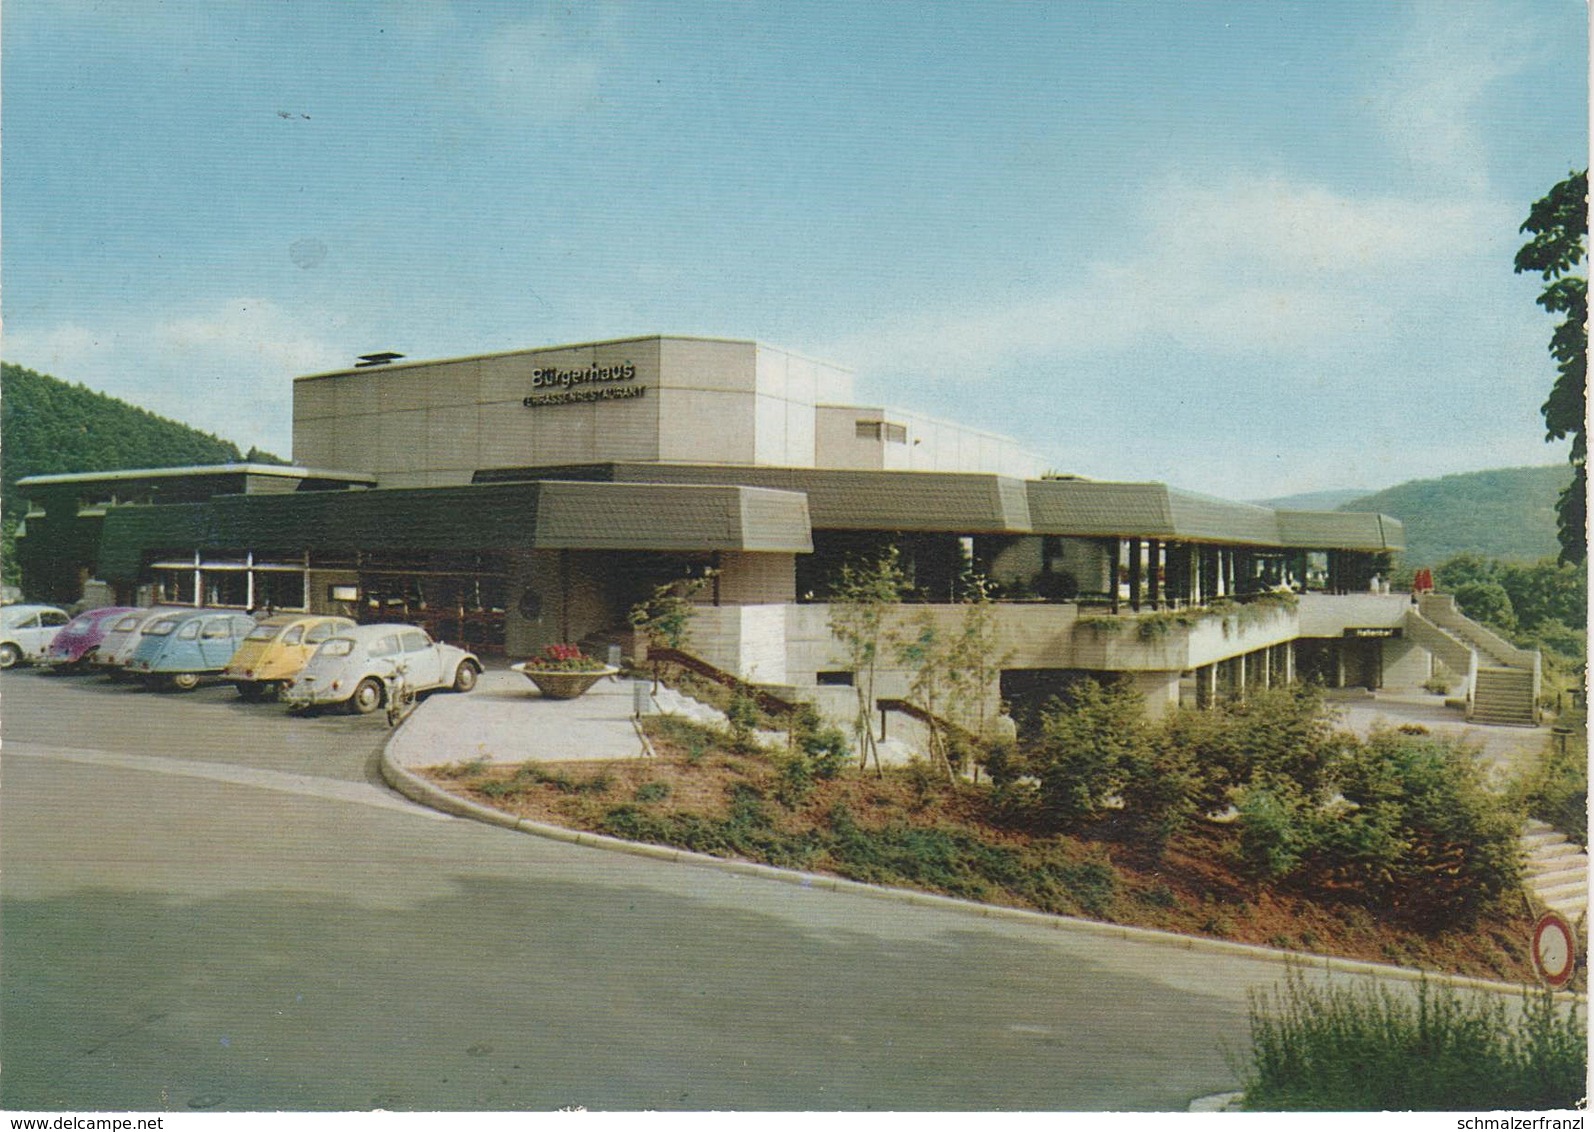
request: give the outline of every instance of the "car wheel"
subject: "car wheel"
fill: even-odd
[[[457,668],[452,686],[454,691],[458,693],[465,693],[471,691],[476,685],[479,675],[479,669],[470,661],[463,661]]]
[[[199,686],[200,678],[196,673],[178,673],[169,678],[171,687],[179,691],[191,691]]]
[[[377,679],[368,676],[359,683],[348,701],[350,711],[355,714],[363,715],[371,713],[381,706],[384,696],[382,685]]]
[[[21,650],[14,644],[8,642],[0,645],[0,669],[9,669],[18,664],[22,657]]]

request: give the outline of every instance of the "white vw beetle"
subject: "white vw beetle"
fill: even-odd
[[[398,678],[417,693],[446,687],[464,693],[474,688],[482,668],[479,658],[462,648],[434,641],[420,628],[399,624],[375,624],[342,629],[323,643],[298,675],[284,687],[281,698],[293,711],[320,705],[344,703],[356,714],[368,714],[384,704],[390,682]]]
[[[10,668],[23,661],[33,662],[42,659],[54,638],[71,620],[70,615],[60,608],[44,605],[21,604],[7,606],[0,610],[0,668]]]

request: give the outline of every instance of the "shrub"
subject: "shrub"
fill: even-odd
[[[1383,987],[1308,986],[1300,972],[1292,970],[1282,991],[1250,998],[1251,1063],[1245,1076],[1245,1107],[1252,1110],[1363,1111],[1470,1111],[1567,1109],[1580,1106],[1586,1087],[1587,1035],[1574,1002],[1558,1003],[1549,991],[1526,995],[1519,1018],[1512,1021],[1501,998],[1419,983],[1414,997]]]
[[[1032,772],[1039,780],[1039,801],[1044,822],[1052,828],[1067,829],[1102,815],[1123,787],[1132,760],[1143,757],[1149,738],[1141,697],[1124,683],[1102,685],[1087,679],[1071,689],[1068,703],[1057,701],[1042,715],[1041,735],[1032,757]]]
[[[752,753],[756,748],[754,735],[759,717],[757,702],[750,696],[739,692],[732,696],[726,710],[731,746],[737,752],[745,754]]]
[[[1344,825],[1326,837],[1331,852],[1326,863],[1375,899],[1386,901],[1405,916],[1425,926],[1469,921],[1479,910],[1520,885],[1520,817],[1506,801],[1488,791],[1473,752],[1451,739],[1407,736],[1386,731],[1376,733],[1341,762],[1338,778],[1342,793],[1357,810],[1338,819]]]
[[[1549,824],[1582,846],[1587,848],[1587,780],[1588,776],[1587,743],[1581,728],[1583,721],[1580,714],[1572,720],[1578,725],[1570,734],[1558,735],[1548,740],[1515,789],[1529,815]]]
[[[1146,743],[1132,748],[1126,753],[1123,763],[1122,797],[1126,822],[1146,847],[1159,852],[1170,839],[1186,828],[1197,812],[1203,777],[1188,750],[1153,738]]]
[[[634,794],[635,800],[640,803],[650,803],[664,800],[669,797],[671,791],[668,783],[656,781],[640,784]]]
[[[1295,873],[1315,842],[1313,807],[1294,784],[1282,779],[1257,781],[1239,791],[1235,802],[1239,815],[1239,853],[1244,864],[1254,875],[1270,880],[1278,880]]]

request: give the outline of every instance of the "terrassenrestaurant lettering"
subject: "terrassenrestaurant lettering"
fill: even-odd
[[[523,399],[523,406],[528,407],[538,407],[552,405],[595,402],[639,398],[645,394],[647,386],[623,386],[591,389],[577,389],[539,396],[528,396]]]

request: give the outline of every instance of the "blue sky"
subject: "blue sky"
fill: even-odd
[[[1013,434],[1061,470],[1106,478],[1153,479],[1242,499],[1564,459],[1565,446],[1545,445],[1538,410],[1554,376],[1535,280],[1511,274],[1519,226],[1533,200],[1588,158],[1587,13],[1581,2],[1073,3],[311,3],[6,0],[3,52],[4,358],[100,389],[238,441],[289,453],[291,379],[383,348],[428,358],[657,332],[755,338],[854,367],[860,396]]]

